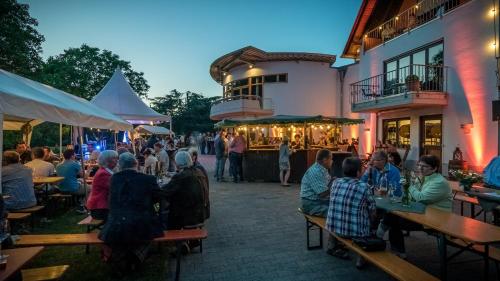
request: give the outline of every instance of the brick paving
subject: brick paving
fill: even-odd
[[[306,251],[305,220],[297,212],[299,201],[299,185],[284,188],[274,183],[245,183],[235,184],[228,182],[217,184],[214,180],[211,184],[211,217],[206,224],[210,236],[204,243],[204,250],[203,254],[195,253],[183,258],[181,280],[358,280],[392,280],[386,273],[371,265],[362,270],[357,270],[354,265],[354,259],[347,261],[331,257],[322,250]],[[413,232],[406,238],[409,261],[421,268],[437,276],[439,271],[436,239],[422,232]],[[458,264],[449,266],[449,280],[476,280],[482,277],[482,265],[477,256],[468,254],[457,258]],[[213,172],[213,156],[202,156],[201,161],[209,170]],[[491,279],[495,278],[495,266],[491,264]]]

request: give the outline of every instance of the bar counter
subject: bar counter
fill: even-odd
[[[245,152],[243,162],[243,176],[246,180],[251,181],[279,182],[279,150],[270,148],[261,148],[257,149],[250,149]],[[290,162],[291,172],[289,182],[299,183],[307,170],[315,161],[316,155],[319,148],[314,148],[310,149],[300,149],[298,150],[290,156]],[[332,176],[341,177],[342,173],[341,168],[342,162],[345,158],[350,156],[352,152],[340,151],[332,151],[333,159],[332,169],[330,169],[330,173]],[[329,148],[327,149],[334,150],[333,148]]]

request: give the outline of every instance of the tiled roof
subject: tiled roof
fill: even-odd
[[[245,64],[254,64],[259,62],[280,61],[304,61],[323,62],[331,64],[335,63],[336,56],[332,55],[312,53],[294,52],[266,52],[252,46],[248,46],[227,54],[215,60],[210,67],[210,74],[215,81],[219,83],[222,81],[223,73],[235,67]]]

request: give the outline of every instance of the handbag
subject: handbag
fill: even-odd
[[[365,251],[369,252],[378,251],[384,251],[386,247],[386,241],[377,237],[360,237],[358,238],[354,238],[352,239],[353,243],[360,247],[361,248]]]

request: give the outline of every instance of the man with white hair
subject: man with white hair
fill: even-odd
[[[98,171],[96,173],[92,182],[92,188],[86,204],[87,208],[90,212],[91,216],[95,219],[107,221],[108,211],[109,213],[108,198],[111,178],[114,173],[113,170],[117,165],[118,159],[118,153],[113,150],[105,150],[100,154],[98,159],[99,167]]]
[[[154,204],[158,203],[164,196],[164,192],[160,189],[154,176],[142,174],[137,171],[137,161],[134,155],[129,152],[125,152],[119,156],[118,163],[121,171],[112,175],[109,196],[109,211],[108,220],[99,235],[99,238],[112,248],[111,259],[111,263],[126,263],[127,267],[136,266],[144,261],[151,244],[149,241],[156,237],[163,235],[160,219],[154,208]]]
[[[208,202],[208,194],[205,193],[203,186],[205,178],[202,172],[195,168],[190,154],[185,151],[180,151],[176,153],[175,160],[180,171],[172,177],[171,181],[162,187],[166,193],[166,199],[169,203],[169,211],[167,225],[167,229],[180,229],[186,226],[196,225],[204,222],[206,215],[203,203]]]

